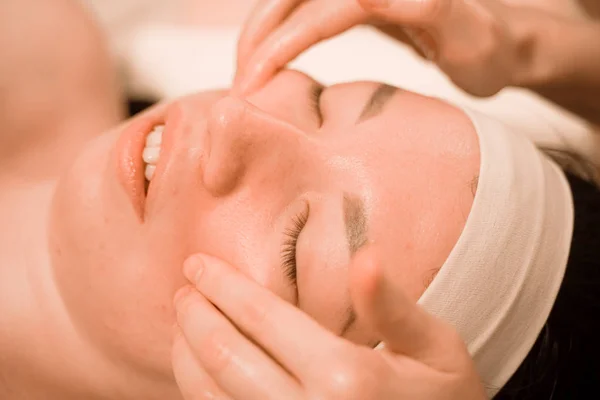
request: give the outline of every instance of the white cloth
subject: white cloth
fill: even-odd
[[[467,110],[478,134],[481,154],[481,162],[478,186],[470,214],[460,238],[436,277],[420,299],[418,303],[428,311],[453,325],[464,340],[482,378],[488,389],[488,395],[492,396],[506,383],[522,362],[533,345],[548,317],[560,287],[566,266],[571,242],[574,214],[570,188],[561,169],[523,137],[512,132],[503,124],[481,113]]]

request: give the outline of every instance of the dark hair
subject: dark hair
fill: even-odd
[[[518,370],[496,396],[494,400],[565,400],[592,399],[599,395],[595,392],[600,384],[600,190],[594,185],[572,175],[567,175],[573,195],[575,214],[574,230],[569,258],[563,282],[550,315],[537,340]]]

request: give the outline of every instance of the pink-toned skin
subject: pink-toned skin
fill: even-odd
[[[457,241],[473,201],[472,183],[480,168],[477,138],[465,114],[446,103],[399,90],[377,117],[356,124],[363,106],[378,84],[366,82],[327,87],[321,99],[322,123],[312,109],[309,90],[314,81],[295,70],[281,72],[246,100],[228,96],[226,91],[196,94],[158,107],[104,134],[99,133],[118,121],[117,91],[109,89],[114,77],[104,52],[92,66],[80,64],[85,81],[107,90],[91,92],[78,81],[66,91],[55,90],[52,104],[64,106],[46,116],[26,102],[16,105],[0,139],[0,148],[11,156],[0,159],[0,219],[4,226],[0,247],[0,397],[60,399],[177,399],[180,395],[173,376],[170,357],[174,319],[173,294],[187,282],[182,273],[183,260],[194,252],[203,252],[222,259],[302,310],[333,333],[338,333],[350,299],[347,275],[349,259],[342,213],[343,191],[364,197],[369,220],[369,240],[377,244],[377,258],[393,268],[389,276],[415,302]],[[134,129],[143,129],[166,120],[165,146],[169,147],[161,159],[147,198],[139,198],[140,166],[126,162],[136,151],[135,139],[122,139]],[[280,268],[284,234],[304,201],[310,202],[310,217],[298,243],[298,291],[288,284]],[[369,343],[375,338],[361,321],[345,336],[356,343]],[[80,35],[82,49],[99,43]],[[20,121],[37,119],[39,123],[23,130]],[[62,97],[81,95],[80,101],[58,102]],[[77,74],[65,75],[65,85]]]
[[[321,127],[310,106],[308,90],[313,81],[298,72],[283,72],[250,99],[261,111],[223,93],[197,94],[168,105],[166,135],[172,135],[173,145],[161,160],[141,217],[120,179],[117,143],[124,130],[120,128],[92,140],[76,157],[54,190],[25,204],[46,207],[52,202],[47,221],[37,216],[28,224],[39,233],[22,239],[7,255],[18,270],[27,269],[24,285],[19,297],[39,299],[44,306],[25,319],[7,320],[13,328],[11,347],[28,342],[32,353],[22,354],[58,382],[63,373],[109,390],[118,387],[132,396],[173,393],[169,357],[173,316],[172,296],[185,283],[180,270],[185,257],[199,251],[224,259],[288,301],[293,302],[333,332],[340,331],[341,316],[350,303],[346,275],[349,260],[342,214],[342,190],[365,197],[370,221],[369,239],[377,243],[386,264],[395,266],[393,275],[413,301],[417,299],[434,270],[440,267],[461,232],[472,201],[472,181],[478,170],[477,138],[463,113],[441,102],[406,92],[398,92],[379,117],[353,125],[376,83],[355,83],[327,88],[322,99],[324,122]],[[310,203],[310,217],[298,243],[298,294],[286,282],[280,268],[280,250],[285,237],[284,232],[300,209],[303,198]],[[44,336],[45,355],[33,343],[30,323],[39,324],[42,317],[53,322],[43,326],[50,337]],[[347,338],[366,343],[373,338],[359,326]],[[22,253],[33,248],[40,258],[23,265]],[[133,120],[155,119],[163,111],[161,107]],[[53,365],[57,356],[73,360],[73,364]],[[92,375],[80,365],[104,372]],[[8,185],[2,193],[15,189]]]

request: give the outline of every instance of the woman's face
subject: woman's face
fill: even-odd
[[[389,270],[390,279],[396,280],[415,301],[443,263],[460,234],[470,210],[479,167],[479,149],[474,129],[463,113],[442,102],[375,83],[352,83],[323,88],[305,75],[285,70],[259,91],[243,100],[220,93],[196,94],[156,108],[90,143],[60,182],[54,201],[50,230],[51,253],[56,280],[66,306],[77,328],[101,351],[116,360],[168,375],[173,321],[172,294],[185,283],[181,270],[184,259],[196,251],[222,258],[286,300],[298,306],[330,330],[357,342],[370,343],[374,339],[359,320],[348,327],[350,300],[346,272],[353,254],[368,241]],[[141,158],[144,136],[157,124],[165,124],[160,159],[146,196]],[[289,236],[299,233],[297,243]]]

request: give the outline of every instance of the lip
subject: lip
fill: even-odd
[[[117,176],[120,183],[130,199],[136,213],[142,222],[144,218],[144,211],[146,200],[145,187],[144,164],[142,158],[142,153],[145,146],[146,137],[154,126],[164,123],[164,113],[160,109],[148,112],[148,114],[141,116],[130,122],[130,125],[126,127],[116,143]]]
[[[177,135],[175,133],[179,128],[182,113],[179,105],[177,102],[170,105],[165,111],[163,120],[164,127],[161,144],[160,156],[153,176],[148,189],[145,203],[145,207],[143,211],[143,217],[147,216],[150,211],[151,213],[152,205],[156,198],[161,191],[161,187],[163,184],[163,178],[168,172],[172,152]]]

